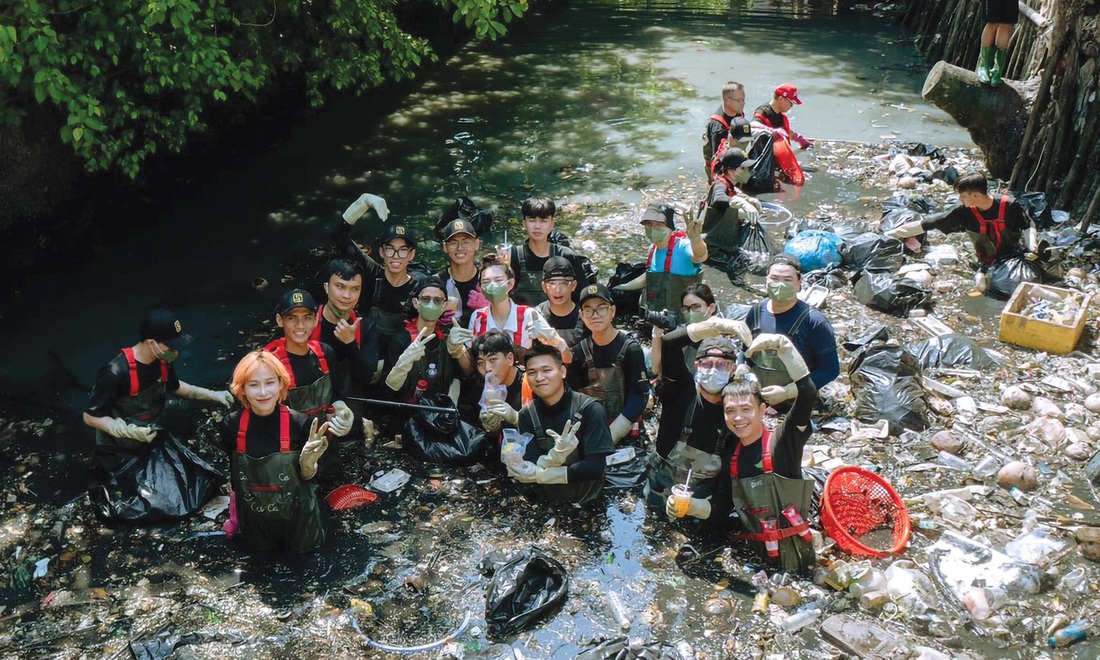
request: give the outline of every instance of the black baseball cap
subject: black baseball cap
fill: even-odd
[[[749,159],[743,150],[734,146],[719,153],[717,161],[718,167],[725,171],[736,169],[739,167],[751,167],[755,164],[755,160]]]
[[[798,256],[791,253],[781,252],[772,257],[768,264],[768,271],[774,265],[787,265],[792,267],[800,277],[802,273],[802,268],[800,260]]]
[[[600,298],[610,303],[614,304],[613,296],[608,288],[601,284],[592,284],[585,287],[582,292],[579,299],[579,304],[583,304],[587,300],[593,298]]]
[[[405,240],[409,247],[416,249],[416,240],[413,231],[405,225],[396,224],[394,225],[388,225],[381,235],[378,238],[376,242],[379,248],[394,239],[399,238]]]
[[[454,236],[460,234],[465,234],[476,238],[477,234],[471,222],[464,219],[456,219],[448,223],[444,228],[441,235],[444,241],[448,240]]]
[[[750,121],[744,117],[734,117],[730,123],[729,134],[732,139],[739,140],[751,137],[752,130]]]
[[[167,310],[159,309],[150,312],[141,323],[139,340],[152,339],[164,344],[174,350],[180,350],[191,343],[192,337],[182,332],[182,326],[175,313]]]
[[[644,224],[647,222],[659,222],[664,224],[671,229],[675,229],[674,219],[675,213],[675,208],[665,203],[652,203],[648,205],[643,213],[640,224]]]
[[[696,354],[696,361],[708,357],[718,357],[732,360],[736,360],[738,351],[731,338],[724,336],[718,336],[709,338],[703,340],[700,344]]]
[[[277,311],[281,316],[287,314],[293,310],[299,308],[304,308],[314,313],[318,311],[318,306],[310,293],[302,289],[294,289],[285,293],[280,299]]]
[[[543,281],[555,278],[564,278],[575,279],[575,271],[572,264],[568,259],[558,256],[553,256],[548,259],[544,265],[543,270]]]

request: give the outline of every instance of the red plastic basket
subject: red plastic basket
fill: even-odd
[[[364,505],[373,503],[379,500],[379,494],[368,490],[357,484],[348,484],[339,487],[330,492],[326,497],[326,501],[333,510],[344,510]]]
[[[834,539],[840,549],[853,555],[880,558],[899,553],[905,549],[910,536],[910,521],[903,501],[886,480],[871,471],[855,466],[844,466],[831,473],[826,482],[821,503],[821,522],[827,534]],[[889,531],[874,538],[868,536],[877,531]]]

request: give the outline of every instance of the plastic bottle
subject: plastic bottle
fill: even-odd
[[[429,364],[426,373],[426,378],[429,384],[433,389],[438,390],[438,385],[439,373],[437,365],[434,362]]]
[[[945,451],[940,451],[938,455],[939,462],[949,469],[966,472],[970,472],[972,469],[971,463],[960,457]]]
[[[785,631],[792,634],[813,623],[821,614],[821,610],[816,608],[808,608],[795,613],[783,621],[779,626]]]
[[[428,388],[428,380],[421,379],[417,382],[416,393],[417,395],[421,395],[425,394]]]
[[[609,609],[615,620],[623,630],[629,630],[632,624],[633,614],[626,608],[618,594],[613,591],[609,591],[607,595],[607,600]]]
[[[1053,633],[1048,639],[1048,645],[1052,648],[1058,648],[1068,646],[1086,638],[1088,634],[1088,624],[1084,621],[1079,620]]]
[[[779,556],[779,543],[777,538],[773,538],[764,541],[768,557],[774,558]],[[777,532],[778,526],[776,519],[765,519],[760,521],[761,527],[763,532]]]

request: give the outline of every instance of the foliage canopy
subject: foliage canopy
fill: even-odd
[[[421,63],[438,60],[427,39],[412,35],[399,24],[398,0],[15,0],[0,11],[0,125],[18,125],[35,104],[56,108],[65,119],[59,138],[74,149],[91,172],[117,169],[135,178],[143,161],[159,149],[180,151],[191,134],[204,130],[210,109],[230,101],[252,105],[277,85],[301,81],[315,107],[334,91],[361,93],[387,81],[411,78]],[[507,22],[526,13],[528,0],[428,0],[480,38],[496,39],[505,33]]]

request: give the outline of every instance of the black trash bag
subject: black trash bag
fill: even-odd
[[[945,168],[934,172],[932,176],[933,180],[939,179],[943,181],[953,188],[957,182],[960,175],[957,169],[952,165],[950,165]]]
[[[482,457],[490,440],[483,430],[459,419],[457,412],[445,412],[417,410],[406,423],[401,443],[409,455],[421,461],[457,466],[472,465]],[[455,410],[452,400],[444,393],[420,395],[418,403]]]
[[[135,660],[165,660],[174,656],[176,651],[183,647],[196,644],[219,643],[237,646],[247,643],[254,643],[258,641],[255,636],[247,637],[235,632],[225,633],[214,633],[202,632],[180,633],[167,629],[163,629],[154,636],[137,640],[132,640],[129,644],[129,648]]]
[[[101,474],[89,489],[89,498],[97,515],[103,520],[147,523],[160,520],[184,518],[199,510],[226,480],[225,476],[165,430],[160,430],[147,451],[134,455],[110,474]]]
[[[512,555],[504,564],[488,569],[491,581],[486,592],[486,618],[489,638],[498,638],[525,630],[533,626],[537,621],[550,614],[564,603],[569,589],[569,577],[564,567],[557,561],[536,548],[529,548]]]
[[[844,347],[855,354],[848,368],[849,378],[854,400],[853,417],[865,423],[875,423],[882,419],[888,420],[891,435],[897,436],[905,429],[921,431],[927,427],[926,418],[927,404],[921,380],[922,374],[921,366],[914,356],[895,342],[890,341],[885,327],[880,325],[864,338],[845,343]]]
[[[571,247],[571,239],[566,235],[556,228],[550,232],[547,238],[548,242],[560,245],[566,247]]]
[[[1002,258],[989,266],[986,272],[988,283],[987,295],[994,299],[1007,300],[1014,292],[1018,285],[1022,282],[1042,283],[1045,279],[1045,271],[1040,261],[1029,261],[1021,254],[1013,254]]]
[[[844,242],[874,231],[870,223],[860,220],[845,219],[834,222],[828,223],[825,231],[829,231],[841,237]]]
[[[740,256],[748,272],[757,275],[766,275],[769,261],[778,251],[762,225],[758,222],[749,222],[742,226],[741,235]]]
[[[682,660],[680,653],[673,647],[661,641],[645,642],[638,640],[633,641],[625,637],[620,638],[595,640],[587,644],[581,652],[574,656],[574,660]]]
[[[863,271],[855,282],[854,287],[855,296],[858,301],[876,310],[904,317],[911,309],[924,306],[931,301],[932,291],[923,287],[913,280],[887,272],[869,272]]]
[[[576,263],[579,263],[580,269],[583,273],[587,281],[591,284],[597,283],[599,273],[599,269],[588,256],[578,254]]]
[[[931,213],[936,210],[937,206],[936,202],[928,196],[916,194],[896,194],[883,203],[884,216],[887,211],[895,209],[907,209],[922,214],[926,214]]]
[[[829,268],[810,271],[802,275],[802,287],[806,288],[815,284],[819,284],[831,290],[836,290],[848,286],[849,282],[849,278],[840,267],[829,267]]]
[[[1023,208],[1038,230],[1046,230],[1054,225],[1053,210],[1044,192],[1010,192],[1009,195],[1015,199]]]
[[[617,288],[637,278],[646,272],[647,267],[645,262],[639,262],[631,264],[623,262],[619,262],[614,273],[610,276],[607,286],[612,293],[616,310],[616,319],[622,319],[640,315],[640,297],[644,290],[625,291]]]
[[[479,237],[490,233],[492,229],[492,215],[490,211],[479,208],[474,202],[467,197],[463,196],[457,198],[452,206],[443,213],[435,225],[434,232],[439,241],[444,241],[442,233],[447,224],[456,219],[468,220]]]
[[[953,333],[928,339],[908,347],[909,351],[914,354],[923,369],[952,368],[968,368],[978,370],[983,370],[997,366],[997,362],[987,351],[968,336],[957,333]]]
[[[771,133],[763,133],[754,138],[747,151],[747,156],[754,161],[754,165],[750,168],[753,176],[739,188],[748,193],[776,192],[778,183],[774,176],[776,168]]]
[[[648,461],[648,453],[636,450],[634,458],[629,461],[606,467],[604,474],[604,491],[632,490],[641,486],[646,480]]]
[[[907,149],[907,154],[911,156],[922,157],[929,157],[933,160],[944,161],[945,157],[939,148],[921,143],[915,143],[909,145]]]
[[[845,237],[841,250],[844,265],[860,270],[881,272],[885,271],[896,272],[904,263],[904,250],[902,241],[876,233],[870,232],[852,237]]]

